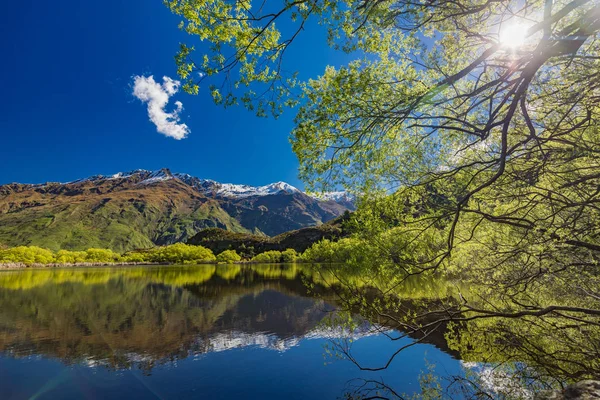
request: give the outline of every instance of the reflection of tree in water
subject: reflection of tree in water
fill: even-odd
[[[288,267],[256,266],[242,269],[233,267],[233,272],[211,266],[183,268],[133,268],[110,270],[69,270],[12,272],[0,277],[0,303],[4,305],[0,311],[0,350],[17,357],[38,354],[59,358],[68,363],[77,362],[102,363],[119,369],[135,364],[148,369],[156,362],[187,357],[190,352],[204,352],[226,347],[228,343],[211,344],[216,335],[228,333],[234,346],[245,343],[269,346],[276,341],[304,335],[316,327],[326,314],[324,302],[306,297],[306,290],[295,268]],[[222,342],[224,335],[217,338]]]
[[[362,370],[384,370],[407,348],[421,341],[435,344],[462,359],[466,368],[463,376],[433,377],[425,374],[426,385],[435,396],[450,396],[485,397],[493,392],[511,397],[530,396],[540,391],[587,379],[598,379],[600,375],[600,316],[597,299],[589,289],[584,289],[580,281],[567,282],[549,279],[538,283],[529,283],[532,287],[525,291],[519,286],[512,293],[484,283],[476,284],[477,279],[459,280],[455,285],[450,281],[420,276],[392,281],[377,277],[379,272],[372,266],[354,264],[352,269],[362,268],[363,274],[353,274],[349,280],[343,274],[350,266],[330,266],[330,273],[340,277],[340,285],[335,288],[339,307],[353,315],[359,314],[383,326],[399,328],[389,336],[393,342],[409,336],[417,341],[402,342],[384,363],[370,366],[354,355],[351,342],[345,339],[333,341],[333,350],[352,361]],[[351,396],[368,396],[385,393],[390,398],[398,397],[393,388],[379,381],[360,381],[352,386]],[[513,311],[515,302],[525,310]],[[354,320],[349,317],[345,324],[351,326]],[[590,279],[588,286],[593,287],[594,283]],[[443,334],[443,343],[438,342]]]
[[[409,335],[411,343],[431,343],[469,365],[468,377],[449,377],[452,391],[459,387],[473,393],[474,387],[483,385],[481,365],[509,371],[512,380],[524,378],[524,386],[542,383],[568,382],[598,376],[600,372],[600,331],[592,320],[557,313],[516,318],[471,318],[461,308],[461,295],[470,297],[483,291],[446,280],[420,277],[406,280],[392,289],[372,274],[342,272],[323,267],[318,269],[296,266],[251,266],[227,270],[221,266],[126,268],[121,269],[20,271],[0,275],[0,350],[15,357],[37,354],[58,358],[67,363],[85,362],[119,368],[135,366],[150,370],[154,364],[187,357],[190,353],[219,351],[234,347],[252,345],[284,349],[297,339],[316,332],[324,333],[323,328],[349,328],[351,334],[331,339],[335,350],[361,367],[379,369],[386,365],[364,365],[352,353],[352,323],[356,323],[363,334],[380,331],[395,340]],[[587,306],[581,296],[548,289],[538,292],[540,305],[557,295],[565,305],[582,308]],[[362,395],[383,389],[393,398],[393,388],[382,387],[379,381],[357,386]],[[502,299],[488,292],[484,304],[502,308]],[[337,309],[333,319],[327,317],[333,306]],[[365,327],[363,317],[373,324]],[[485,376],[488,386],[492,378]]]

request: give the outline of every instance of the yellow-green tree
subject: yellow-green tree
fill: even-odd
[[[293,249],[287,249],[281,253],[281,262],[287,263],[291,263],[296,261],[299,257],[298,253]]]
[[[268,251],[258,254],[251,259],[252,262],[263,263],[278,263],[282,262],[282,254],[280,251],[272,250],[273,251]]]
[[[0,262],[7,263],[26,263],[24,264],[40,263],[45,264],[54,262],[55,258],[52,251],[35,246],[20,246],[11,248],[4,250],[0,250]]]
[[[87,252],[83,251],[77,251],[59,250],[55,256],[55,262],[62,264],[66,264],[81,263],[86,261],[87,256]]]
[[[354,220],[357,229],[356,245],[361,251],[323,243],[311,250],[315,258],[348,260],[387,279],[373,280],[393,285],[415,274],[445,274],[459,277],[475,289],[458,302],[438,306],[439,323],[485,319],[567,319],[587,330],[597,330],[600,323],[600,207],[600,136],[598,132],[600,92],[600,5],[594,1],[578,0],[420,1],[318,0],[276,1],[263,8],[263,2],[223,0],[171,0],[166,3],[182,20],[181,26],[193,39],[211,42],[207,54],[196,57],[192,45],[182,45],[175,62],[189,92],[198,93],[200,82],[213,82],[210,90],[216,102],[226,105],[241,103],[263,115],[270,111],[277,116],[285,105],[299,105],[291,144],[299,159],[301,176],[312,190],[340,184],[363,195],[360,208]],[[328,67],[319,75],[301,83],[293,73],[285,76],[285,53],[312,20],[328,27],[327,42],[345,53],[346,65]],[[401,307],[390,298],[370,303],[353,291],[356,299],[349,304],[384,315]],[[412,313],[413,321],[402,323],[425,331]],[[376,259],[375,266],[362,262],[369,253]],[[539,296],[549,288],[560,295]],[[219,77],[231,83],[222,86]]]
[[[220,263],[228,263],[230,264],[241,260],[241,256],[234,250],[225,250],[217,255],[216,257],[216,261]]]
[[[86,251],[86,261],[91,262],[108,262],[106,263],[116,262],[120,260],[120,254],[114,252],[108,249],[91,248]]]
[[[152,251],[151,256],[151,260],[157,262],[188,263],[210,261],[215,261],[216,259],[212,251],[201,246],[188,245],[183,243],[178,243],[158,248]]]

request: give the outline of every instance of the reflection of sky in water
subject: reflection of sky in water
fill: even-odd
[[[382,379],[401,392],[411,393],[419,390],[418,375],[427,368],[425,361],[436,364],[437,372],[444,374],[460,373],[460,363],[431,345],[420,345],[407,349],[387,370],[370,373],[362,373],[349,361],[324,358],[324,347],[327,339],[303,339],[282,353],[257,346],[239,347],[227,351],[208,353],[155,367],[149,375],[138,369],[111,371],[105,368],[80,365],[67,367],[55,360],[34,358],[28,359],[0,359],[1,389],[5,399],[17,399],[35,397],[41,399],[65,398],[76,399],[90,397],[133,399],[158,398],[196,398],[229,399],[244,398],[301,399],[338,398],[348,386],[349,380],[357,378]],[[384,336],[371,336],[358,339],[353,346],[354,353],[366,364],[375,366],[400,343],[393,344]]]
[[[352,337],[352,353],[364,366],[375,367],[383,365],[394,351],[412,340],[407,338],[393,342],[383,335],[377,334],[366,324],[352,333],[322,327],[320,323],[326,314],[327,303],[308,297],[299,277],[295,275],[269,277],[258,275],[250,269],[237,274],[235,281],[225,281],[218,277],[204,278],[200,284],[176,283],[181,277],[173,276],[174,268],[164,268],[147,280],[137,269],[135,278],[107,278],[84,283],[76,276],[60,282],[51,279],[34,285],[36,273],[28,272],[26,286],[15,276],[11,276],[11,288],[0,288],[0,371],[0,391],[2,399],[60,399],[100,398],[123,399],[151,398],[270,399],[339,398],[356,378],[383,380],[401,394],[419,391],[419,375],[427,370],[427,363],[434,364],[441,375],[458,374],[462,368],[460,362],[432,344],[420,344],[404,350],[386,371],[362,372],[351,362],[325,356],[325,345],[341,337]]]

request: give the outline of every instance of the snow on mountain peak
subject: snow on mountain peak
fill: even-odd
[[[280,181],[275,183],[274,183],[261,187],[269,191],[272,191],[278,193],[284,191],[282,192],[291,193],[295,193],[300,192],[300,190],[289,184],[285,182]]]
[[[263,186],[256,187],[247,185],[231,184],[227,183],[223,184],[215,182],[215,192],[220,195],[226,197],[232,197],[239,198],[255,196],[263,196],[282,193],[286,193],[290,194],[295,193],[300,193],[300,190],[284,182],[278,182]]]
[[[162,181],[168,180],[175,179],[174,175],[168,169],[164,168],[157,171],[153,171],[139,184],[150,184]]]
[[[318,200],[326,201],[345,202],[354,202],[354,196],[349,193],[345,191],[334,191],[332,192],[310,193],[308,195]]]
[[[139,174],[139,185],[148,185],[169,180],[177,179],[193,188],[197,191],[204,194],[212,194],[224,197],[235,198],[243,198],[257,196],[264,196],[280,194],[288,194],[303,193],[301,190],[285,182],[281,181],[262,186],[253,186],[241,184],[222,183],[208,179],[201,179],[186,173],[173,173],[167,168],[153,171],[141,169],[138,169],[126,172],[119,172],[115,174],[106,176],[102,175],[98,175],[83,179],[78,180],[70,183],[76,183],[88,181],[93,182],[103,180],[126,179]],[[335,192],[313,193],[306,194],[319,201],[353,202],[353,197],[346,192],[340,191]]]

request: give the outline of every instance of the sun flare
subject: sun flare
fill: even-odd
[[[515,23],[504,26],[500,31],[499,40],[502,45],[513,49],[521,46],[525,43],[527,35],[528,27],[521,23]]]

